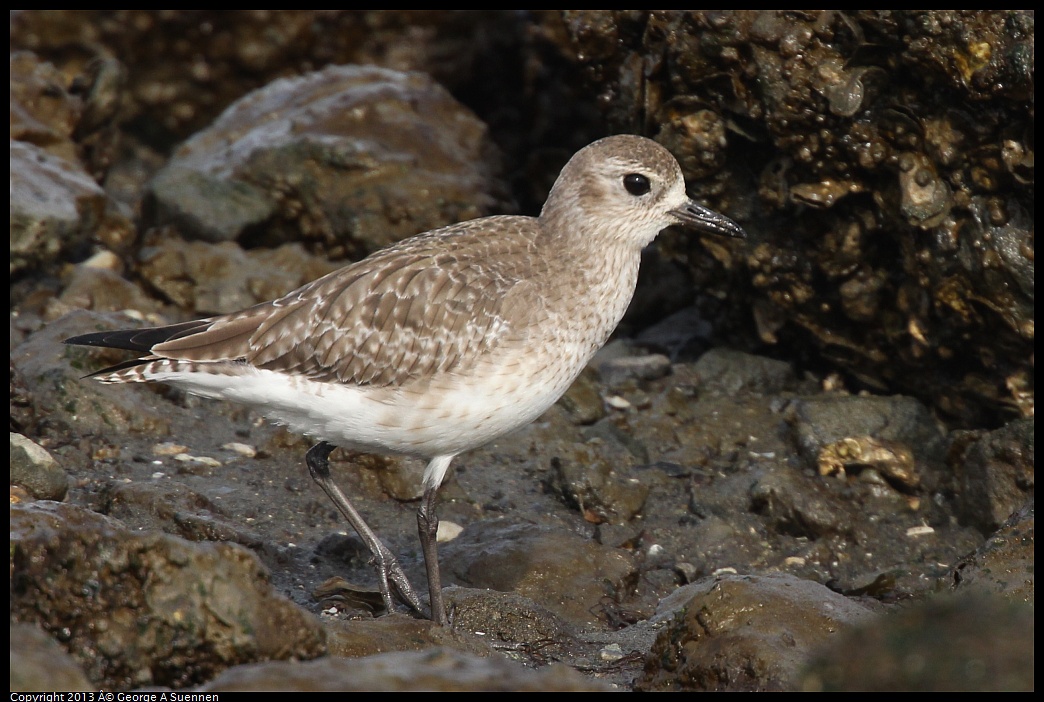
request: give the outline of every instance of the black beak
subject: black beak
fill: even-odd
[[[728,236],[736,238],[745,239],[746,235],[743,229],[731,219],[698,204],[690,200],[688,204],[681,208],[670,211],[680,225],[689,226],[704,232]]]

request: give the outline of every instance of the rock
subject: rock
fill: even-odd
[[[1035,597],[1034,505],[1031,501],[1013,514],[976,552],[961,559],[955,566],[950,575],[951,586],[956,592],[991,596],[1002,595],[1013,601],[1033,605]]]
[[[315,73],[275,81],[235,102],[211,126],[185,142],[149,186],[156,223],[174,225],[186,237],[214,242],[253,239],[272,244],[286,239],[320,241],[332,259],[352,254],[360,257],[415,233],[489,213],[496,201],[491,192],[490,145],[483,125],[428,76],[365,66],[331,66]]]
[[[555,531],[530,524],[507,524],[500,522],[485,522],[468,526],[459,538],[441,550],[443,569],[451,573],[457,582],[473,587],[486,588],[523,595],[575,625],[604,621],[605,598],[611,601],[615,593],[626,591],[628,582],[636,576],[633,558],[624,550],[607,547],[565,532]]]
[[[91,692],[97,690],[87,678],[75,659],[49,635],[34,625],[11,623],[10,628],[10,692],[39,692],[45,690],[53,692]]]
[[[11,179],[10,216],[11,235],[10,246],[10,273],[19,273],[53,263],[56,258],[85,247],[101,220],[105,206],[105,197],[100,187],[78,164],[53,155],[35,145],[11,140],[10,146]]]
[[[903,692],[1032,691],[1034,687],[1034,620],[1032,606],[1011,603],[995,596],[943,594],[929,597],[926,601],[911,603],[887,615],[847,628],[819,651],[795,682],[795,688],[806,692],[847,691]]]
[[[64,471],[46,450],[24,436],[11,432],[10,437],[10,483],[24,487],[35,499],[60,501],[65,498],[68,488],[68,479]]]
[[[502,658],[483,658],[446,648],[434,648],[423,651],[386,653],[357,659],[334,658],[330,657],[302,663],[271,662],[231,669],[200,689],[205,692],[237,691],[360,692],[444,691],[449,692],[478,691],[525,691],[529,692],[548,691],[610,691],[610,686],[587,678],[567,667],[558,665],[534,671]]]
[[[1002,428],[988,433],[968,447],[956,468],[960,484],[960,518],[987,533],[1004,523],[1028,498],[1032,498],[1034,487],[1034,421],[1030,419],[1015,420]]]
[[[183,686],[204,681],[230,665],[269,659],[312,658],[325,652],[324,634],[314,619],[272,591],[265,570],[250,552],[230,544],[194,544],[155,532],[132,534],[115,521],[77,507],[54,503],[36,503],[26,506],[14,506],[11,513],[12,621],[33,621],[61,639],[94,684],[113,689],[152,685]]]
[[[642,691],[781,691],[795,688],[802,665],[811,650],[839,637],[841,631],[873,617],[872,609],[828,590],[819,584],[781,574],[761,576],[729,575],[705,579],[682,588],[662,603],[658,616],[664,618],[674,611],[674,618],[660,634],[647,657],[644,674],[635,684]]]

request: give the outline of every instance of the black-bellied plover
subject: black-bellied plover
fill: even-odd
[[[235,313],[156,328],[93,333],[69,338],[65,343],[132,350],[145,355],[92,374],[105,383],[164,382],[198,395],[247,404],[273,420],[319,440],[305,455],[309,471],[366,543],[374,558],[385,607],[394,609],[393,592],[419,614],[424,609],[400,565],[332,480],[326,459],[335,446],[426,458],[418,526],[427,570],[431,615],[437,623],[446,623],[436,548],[436,494],[453,458],[533,421],[558,400],[617,326],[635,290],[641,250],[669,225],[687,225],[710,233],[744,237],[738,224],[689,200],[679,164],[667,150],[647,138],[623,135],[598,140],[571,157],[556,181],[539,216],[493,216],[456,224],[410,238],[271,301]]]

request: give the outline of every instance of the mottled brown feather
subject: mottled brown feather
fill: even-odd
[[[317,280],[274,301],[211,320],[203,330],[155,345],[150,351],[155,357],[199,361],[243,361],[258,368],[301,375],[316,381],[378,386],[399,385],[451,371],[464,372],[471,364],[512,335],[527,334],[531,314],[536,314],[540,306],[531,281],[536,274],[530,252],[541,229],[534,219],[498,216],[499,236],[489,237],[490,220],[472,221],[416,237]]]

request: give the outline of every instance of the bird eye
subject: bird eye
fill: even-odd
[[[649,192],[651,188],[650,180],[644,175],[632,173],[624,176],[623,183],[626,190],[631,194],[636,196],[640,196]]]

